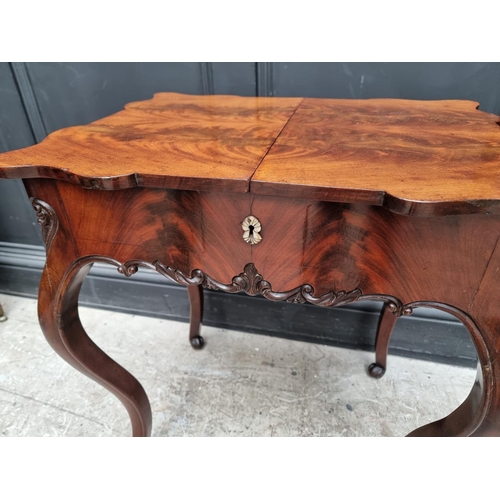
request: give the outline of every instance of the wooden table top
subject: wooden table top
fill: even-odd
[[[138,186],[198,190],[221,190],[350,203],[354,202],[382,206],[398,213],[420,215],[446,215],[462,213],[500,213],[500,117],[477,110],[478,103],[470,101],[422,101],[391,99],[350,100],[221,96],[196,96],[162,92],[150,100],[128,104],[123,111],[87,125],[72,127],[54,132],[38,145],[0,155],[0,178],[46,177],[60,179],[94,189],[120,189]]]

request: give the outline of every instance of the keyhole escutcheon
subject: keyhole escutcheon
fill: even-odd
[[[244,232],[243,237],[244,241],[252,245],[258,244],[262,239],[260,232],[262,228],[260,221],[253,215],[248,215],[244,220],[241,226]]]

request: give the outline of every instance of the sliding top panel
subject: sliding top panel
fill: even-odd
[[[408,215],[449,215],[463,213],[477,213],[500,212],[500,117],[477,110],[478,102],[456,100],[428,101],[389,99],[344,100],[306,98],[300,105],[251,179],[251,191],[260,194],[349,203],[361,203],[383,206],[395,212]]]
[[[196,190],[222,190],[247,193],[252,175],[302,99],[298,98],[271,98],[224,96],[197,96],[172,93],[159,93],[150,100],[127,104],[124,110],[90,124],[62,129],[51,134],[38,145],[0,155],[0,178],[24,178],[43,177],[60,179],[94,189],[120,189],[138,186]]]

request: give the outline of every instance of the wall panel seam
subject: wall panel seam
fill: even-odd
[[[47,135],[47,130],[36,98],[31,80],[27,68],[26,63],[22,62],[12,62],[10,65],[28,120],[33,136],[36,142],[41,142]]]

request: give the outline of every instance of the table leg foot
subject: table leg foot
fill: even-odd
[[[192,347],[197,350],[199,350],[203,348],[204,346],[204,338],[201,336],[196,336],[189,339]]]
[[[38,310],[40,324],[46,338],[54,350],[71,365],[113,393],[125,405],[130,417],[134,436],[149,436],[151,432],[152,417],[150,404],[143,387],[132,375],[107,355],[89,338],[80,321],[78,311],[78,298],[82,283],[92,264],[88,258],[78,260],[65,269],[60,259],[50,253],[42,276],[39,293]]]
[[[190,286],[187,286],[190,305],[190,325],[189,340],[191,345],[194,349],[199,350],[203,348],[205,344],[204,338],[200,335],[200,330],[203,317],[203,289],[201,285],[194,285]]]
[[[387,359],[389,342],[398,316],[394,314],[394,310],[389,305],[385,304],[382,310],[378,326],[375,346],[376,362],[371,364],[368,368],[369,375],[374,378],[380,378],[385,374],[387,365]]]
[[[369,365],[368,370],[369,375],[374,378],[378,379],[382,377],[385,373],[385,368],[377,363],[373,363]]]

